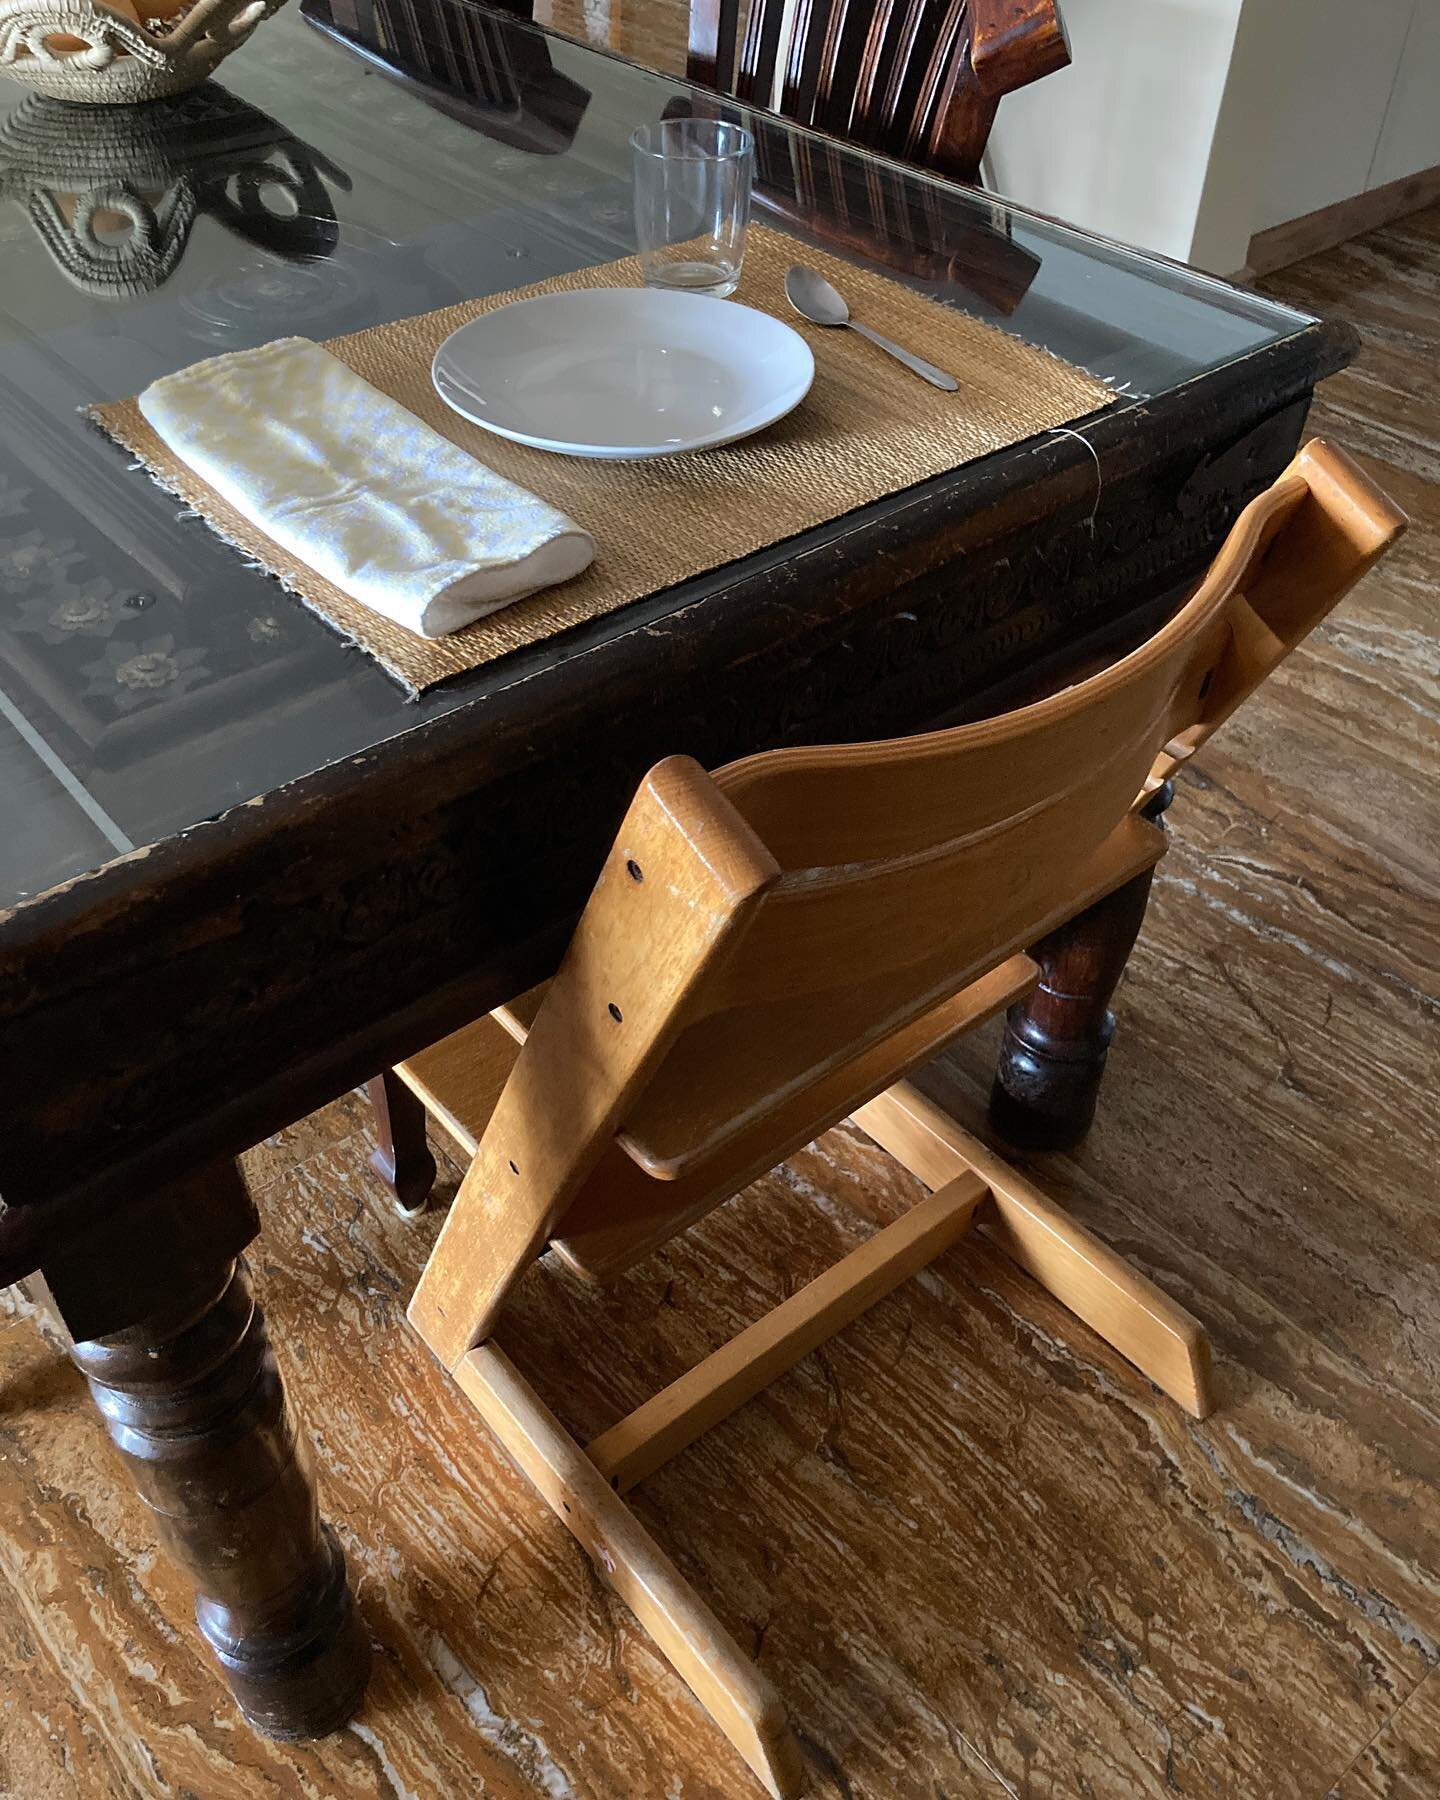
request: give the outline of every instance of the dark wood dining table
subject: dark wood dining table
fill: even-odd
[[[321,338],[598,263],[633,250],[628,135],[640,123],[711,101],[680,83],[461,0],[406,5],[401,39],[368,7],[310,0],[279,14],[200,91],[152,107],[91,113],[9,92],[0,136],[0,626],[0,1283],[37,1278],[65,1323],[114,1441],[198,1592],[198,1619],[252,1723],[273,1734],[312,1735],[344,1722],[363,1690],[367,1651],[239,1258],[259,1223],[234,1159],[248,1147],[546,974],[639,776],[662,755],[687,751],[710,767],[774,745],[895,735],[988,713],[1089,671],[1144,637],[1192,585],[1238,511],[1295,452],[1314,385],[1354,354],[1351,334],[1193,272],[746,111],[757,138],[757,217],[924,291],[1101,375],[1117,392],[1109,409],[869,505],[435,688],[416,701],[135,470],[79,413],[200,358],[290,333]],[[1050,947],[1047,988],[1009,1026],[1000,1099],[1013,1136],[1083,1125],[1103,1063],[1107,1002],[1144,908],[1141,890]]]

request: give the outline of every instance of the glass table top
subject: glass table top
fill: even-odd
[[[0,839],[1,907],[495,691],[566,648],[562,637],[410,701],[389,678],[152,485],[79,412],[204,357],[290,334],[326,338],[633,252],[629,135],[637,125],[704,101],[684,84],[462,0],[415,0],[393,13],[343,0],[309,0],[281,11],[199,91],[138,109],[69,107],[0,83]],[[1136,399],[1157,393],[1306,327],[1304,315],[738,108],[757,133],[757,217],[857,257],[1085,367]],[[376,53],[410,71],[408,82],[373,64]],[[619,612],[601,630],[634,629],[634,612]],[[369,57],[339,40],[363,36]]]

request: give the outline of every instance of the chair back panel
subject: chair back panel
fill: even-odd
[[[1049,737],[1042,719],[1019,735],[972,746],[952,740],[917,759],[918,766],[891,762],[884,779],[860,784],[850,858],[796,866],[782,831],[779,855],[739,801],[738,808],[784,871],[767,894],[735,955],[715,973],[697,1004],[718,1010],[758,1000],[806,993],[925,966],[941,955],[959,972],[1015,929],[1026,931],[1070,888],[1073,875],[1125,816],[1168,732],[1174,672],[1169,659],[1110,695],[1087,701]],[[830,767],[826,811],[832,815],[850,782],[843,764]],[[797,834],[810,849],[823,834],[809,821],[799,821]],[[866,856],[877,838],[895,846],[879,856]]]
[[[1307,502],[1286,521],[1270,520],[1229,602],[1219,656],[1202,665],[1202,680],[1191,719],[1181,720],[1152,774],[1154,784],[1172,775],[1285,659],[1404,530],[1406,518],[1347,455],[1318,439],[1301,451],[1294,467],[1307,482]]]
[[[686,1023],[625,1120],[626,1145],[656,1174],[675,1175],[715,1154],[730,1137],[753,1126],[756,1111],[853,1058],[1010,954],[1039,940],[1143,795],[1155,766],[1189,753],[1361,575],[1398,530],[1399,517],[1356,466],[1317,443],[1243,513],[1208,577],[1175,618],[1135,652],[1085,682],[997,719],[890,743],[806,748],[763,754],[718,772],[716,786],[780,868],[736,942],[692,994]]]
[[[779,1105],[904,1026],[1012,953],[1037,941],[1087,883],[1086,870],[1125,824],[1160,746],[1170,737],[1177,690],[1202,632],[1192,626],[1158,655],[1128,659],[1115,682],[1093,682],[1023,713],[905,743],[802,753],[802,768],[787,768],[786,753],[753,761],[743,778],[723,771],[716,783],[782,870],[760,898],[745,931],[692,995],[686,1025],[625,1117],[625,1145],[655,1175],[672,1178],[718,1154],[731,1137],[753,1128],[758,1112]]]

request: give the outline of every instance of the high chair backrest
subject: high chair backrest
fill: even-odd
[[[644,1171],[690,1196],[676,1220],[695,1216],[693,1197],[727,1198],[726,1182],[706,1188],[705,1171],[765,1168],[913,1066],[917,1033],[961,990],[1159,856],[1163,836],[1135,810],[1332,607],[1404,528],[1404,518],[1348,457],[1317,440],[1241,515],[1200,589],[1152,639],[1104,672],[1028,707],[983,722],[893,742],[773,751],[708,775],[689,759],[668,759],[642,781],[562,965],[541,1004],[461,1191],[471,1229],[487,1241],[479,1262],[445,1257],[446,1276],[423,1284],[416,1303],[432,1310],[424,1335],[452,1363],[487,1329],[506,1290],[584,1191],[615,1139]]]

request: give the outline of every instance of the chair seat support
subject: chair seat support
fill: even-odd
[[[1214,1409],[1209,1342],[1199,1321],[1064,1212],[1058,1205],[907,1082],[900,1082],[854,1113],[854,1121],[925,1184],[938,1186],[971,1171],[985,1182],[990,1195],[978,1221],[988,1238],[1191,1415],[1201,1420]]]
[[[771,1795],[786,1800],[802,1791],[803,1767],[779,1694],[732,1638],[572,1438],[493,1341],[469,1351],[454,1370],[458,1384],[523,1473],[587,1553],[608,1585],[623,1599]]]
[[[596,1439],[586,1448],[589,1458],[618,1491],[625,1492],[755,1395],[913,1274],[926,1266],[968,1230],[989,1189],[981,1178],[967,1170],[916,1205]]]
[[[853,1114],[855,1121],[934,1192],[581,1449],[493,1341],[471,1350],[454,1369],[459,1385],[523,1473],[627,1604],[772,1796],[785,1800],[801,1791],[804,1770],[779,1697],[620,1497],[761,1391],[981,1222],[988,1237],[1191,1414],[1203,1418],[1212,1407],[1209,1346],[1199,1323],[906,1082],[899,1082]]]

